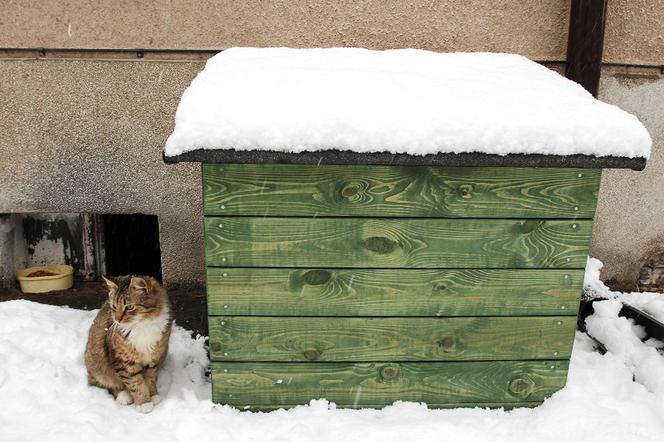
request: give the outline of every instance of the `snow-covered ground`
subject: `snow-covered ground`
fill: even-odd
[[[600,260],[593,258],[589,258],[586,270],[584,285],[584,291],[587,298],[595,298],[616,299],[649,314],[660,321],[664,323],[664,296],[658,293],[642,293],[614,292],[604,285],[600,279],[600,274],[603,264]]]
[[[95,313],[22,301],[0,302],[0,442],[44,440],[49,441],[208,441],[375,441],[495,441],[580,441],[623,442],[664,440],[664,357],[657,349],[662,343],[654,341],[641,342],[643,330],[617,315],[620,306],[618,299],[595,303],[596,313],[587,322],[589,331],[607,345],[609,352],[604,355],[594,352],[589,338],[579,333],[576,338],[567,386],[536,409],[494,410],[476,409],[428,410],[424,404],[399,403],[381,410],[339,410],[323,399],[289,411],[281,410],[270,413],[243,412],[226,406],[214,406],[210,399],[210,387],[204,375],[208,363],[204,338],[193,339],[183,328],[176,328],[171,339],[171,350],[159,384],[163,400],[150,415],[138,414],[132,406],[120,406],[107,392],[87,386],[83,355],[87,331]],[[664,305],[663,296],[632,294],[631,299],[648,296],[652,314]],[[585,284],[601,287],[595,270]]]

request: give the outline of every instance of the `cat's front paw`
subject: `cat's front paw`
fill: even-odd
[[[155,406],[160,403],[161,399],[159,395],[157,394],[156,394],[151,397],[151,401]]]
[[[128,405],[133,403],[133,398],[130,393],[126,390],[123,390],[117,395],[116,400],[120,405]]]
[[[136,406],[137,411],[141,412],[142,413],[149,413],[153,410],[154,406],[153,402],[147,402]]]

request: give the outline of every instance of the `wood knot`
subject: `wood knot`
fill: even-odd
[[[214,352],[218,352],[221,351],[221,344],[217,342],[211,342],[210,345],[210,350]]]
[[[331,272],[325,270],[316,269],[310,270],[304,273],[301,278],[302,278],[303,283],[310,285],[322,285],[329,281],[331,277]]]
[[[364,247],[369,250],[376,253],[381,254],[387,254],[391,253],[395,250],[397,246],[396,242],[388,238],[384,237],[370,237],[364,240]]]
[[[464,198],[471,198],[472,196],[472,190],[473,190],[471,185],[461,185],[459,188],[461,195]]]
[[[444,337],[438,341],[438,346],[445,352],[450,352],[454,350],[455,346],[455,339],[452,337]]]
[[[318,359],[319,355],[318,351],[314,349],[308,349],[303,352],[304,358],[309,361],[314,361]]]
[[[387,380],[392,379],[396,377],[399,371],[397,367],[391,366],[387,366],[382,368],[380,373],[382,378]]]
[[[533,231],[539,227],[543,222],[544,221],[538,220],[527,220],[522,224],[521,229],[522,233],[529,233]]]
[[[350,185],[345,187],[341,190],[341,195],[346,198],[349,198],[354,196],[358,194],[359,190],[358,186]]]
[[[509,388],[512,393],[522,396],[528,395],[532,390],[533,386],[533,382],[526,379],[521,378],[511,381]]]

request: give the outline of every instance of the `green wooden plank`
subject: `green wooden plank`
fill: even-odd
[[[601,173],[600,169],[441,167],[413,166],[332,166],[253,164],[231,165],[204,164],[204,210],[207,215],[293,216],[342,216],[523,218],[593,218]]]
[[[490,270],[486,269],[440,270],[405,269],[386,270],[376,269],[294,269],[272,268],[222,268],[208,267],[207,272],[208,314],[213,315],[331,316],[495,316],[576,315],[584,276],[584,270]]]
[[[429,408],[443,409],[466,408],[497,409],[512,410],[518,408],[533,408],[541,405],[544,401],[524,401],[522,402],[496,403],[494,402],[478,402],[472,403],[472,402],[460,404],[436,404]],[[299,405],[287,405],[283,406],[277,405],[245,405],[241,407],[236,407],[239,411],[254,412],[271,412],[276,410],[293,408]],[[384,405],[371,405],[363,404],[362,406],[352,407],[341,407],[344,408],[382,408]],[[224,404],[229,405],[234,406],[231,404]]]
[[[380,407],[392,404],[396,400],[424,402],[431,407],[469,404],[476,407],[477,403],[507,404],[528,401],[541,401],[564,386],[568,368],[568,361],[526,361],[391,363],[212,363],[213,397],[214,402],[240,407],[255,405],[290,406],[309,403],[311,399],[325,398],[341,407]]]
[[[585,268],[593,221],[451,219],[283,218],[205,217],[206,259],[208,266],[268,267],[423,268]]]
[[[220,316],[209,318],[211,360],[222,361],[297,362],[302,361],[338,362],[355,361],[453,361],[570,358],[577,317],[483,317],[433,318],[299,317]]]

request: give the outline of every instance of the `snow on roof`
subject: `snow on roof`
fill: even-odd
[[[652,141],[646,129],[635,116],[595,99],[580,86],[545,67],[519,55],[490,53],[440,53],[410,49],[379,51],[351,48],[305,49],[271,48],[231,48],[212,57],[184,93],[177,111],[175,129],[165,145],[166,157],[200,149],[226,149],[295,152],[331,150],[402,153],[414,155],[472,152],[503,155],[509,154],[586,155],[648,158]]]

